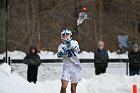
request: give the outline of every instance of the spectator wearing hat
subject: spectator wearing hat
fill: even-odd
[[[129,75],[131,76],[135,75],[139,75],[140,69],[140,54],[138,46],[138,44],[134,43],[131,48],[130,52],[128,53],[129,61]]]
[[[27,80],[30,82],[34,82],[35,84],[37,80],[38,68],[41,63],[40,61],[40,57],[37,53],[37,49],[36,48],[32,46],[33,47],[30,47],[29,53],[25,56],[24,61],[24,63],[28,65],[27,76]]]

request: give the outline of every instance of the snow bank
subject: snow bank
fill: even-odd
[[[15,51],[17,50],[13,51],[10,51],[12,52],[8,51],[8,57],[11,57],[11,59],[22,59],[27,55],[25,53],[21,51]],[[0,54],[0,59],[4,59],[2,58],[5,57],[5,52],[2,54]]]
[[[138,76],[131,77],[127,76],[113,75],[105,74],[107,75],[94,76],[93,78],[89,79],[82,79],[82,81],[78,84],[77,89],[77,93],[132,93],[132,86],[133,84],[137,84],[139,93],[140,91],[140,77]],[[56,80],[54,81],[47,81],[43,83],[41,83],[41,82],[37,84],[37,85],[39,89],[43,88],[46,93],[59,93],[60,89],[60,81]],[[70,90],[70,84],[69,84],[67,89],[67,93],[71,93]],[[45,85],[47,86],[42,86]]]
[[[58,59],[57,54],[53,52],[49,51],[40,51],[40,53],[37,53],[40,55],[41,59]],[[14,51],[12,52],[8,51],[8,56],[12,58],[10,59],[23,59],[24,58],[26,54],[24,52],[20,51]],[[78,55],[80,59],[94,59],[94,53],[92,52],[81,51],[83,52],[79,53],[79,55]],[[117,54],[116,52],[112,52],[112,53],[109,51],[108,50],[109,58],[119,58],[117,59],[121,58],[125,58],[123,59],[128,58],[128,54],[127,56],[128,53],[122,54]],[[5,57],[5,53],[1,54],[0,55],[0,59],[4,59],[2,58]]]
[[[0,93],[44,93],[40,91],[42,90],[40,90],[36,89],[35,85],[33,83],[29,83],[24,79],[22,77],[15,73],[11,74],[11,69],[9,65],[5,63],[5,64],[0,65]]]
[[[57,54],[53,52],[49,51],[40,51],[40,53],[38,53],[42,60],[43,59],[58,59]]]
[[[95,74],[92,78],[86,79],[82,79],[82,80],[78,85],[77,89],[77,93],[132,93],[132,86],[133,84],[137,84],[138,88],[138,92],[140,92],[140,76],[132,76],[132,77],[124,75],[108,74],[101,74],[103,75],[95,76]],[[1,65],[0,66],[0,93],[59,93],[61,85],[60,79],[58,80],[46,80],[42,82],[37,82],[37,84],[30,83],[28,82],[20,76],[18,74],[14,73],[10,74],[11,68],[7,64],[3,64]],[[70,93],[70,83],[67,89],[67,93]]]
[[[84,59],[93,59],[94,57],[94,53],[92,52],[81,51],[83,52],[79,53],[78,57],[79,55],[79,58]]]
[[[116,58],[120,59],[118,58],[123,59],[128,59],[128,52],[127,52],[123,54],[117,54],[117,52],[112,52],[112,53],[109,51],[108,50],[109,58],[114,59],[118,59]]]
[[[95,76],[91,79],[87,80],[88,79],[84,79],[79,86],[78,92],[81,93],[132,93],[132,86],[133,84],[137,84],[138,86],[139,91],[138,89],[139,92],[140,90],[140,76],[128,77],[130,76],[122,75],[114,75],[104,74],[106,75]]]

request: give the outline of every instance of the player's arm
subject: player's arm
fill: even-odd
[[[71,44],[71,42],[67,42],[68,49],[69,48],[71,49],[75,52],[81,50],[79,49],[79,45],[77,41],[73,41]]]
[[[57,55],[58,58],[60,58],[64,55],[63,54],[61,51],[61,45],[59,45]]]

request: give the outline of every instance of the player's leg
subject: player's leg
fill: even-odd
[[[68,84],[68,81],[66,80],[61,80],[61,85],[62,83],[60,93],[66,93],[66,89]]]
[[[78,83],[71,83],[71,93],[76,93],[76,88]]]
[[[77,71],[72,74],[71,75],[71,93],[76,93],[76,88],[79,81],[80,83],[81,79],[81,75],[80,71]]]
[[[66,93],[66,89],[69,81],[70,80],[70,76],[69,71],[67,67],[63,67],[63,70],[61,82],[61,89],[60,93]]]

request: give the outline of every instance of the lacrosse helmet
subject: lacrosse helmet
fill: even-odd
[[[65,41],[70,41],[72,38],[72,32],[68,29],[64,29],[61,33],[61,39]]]

